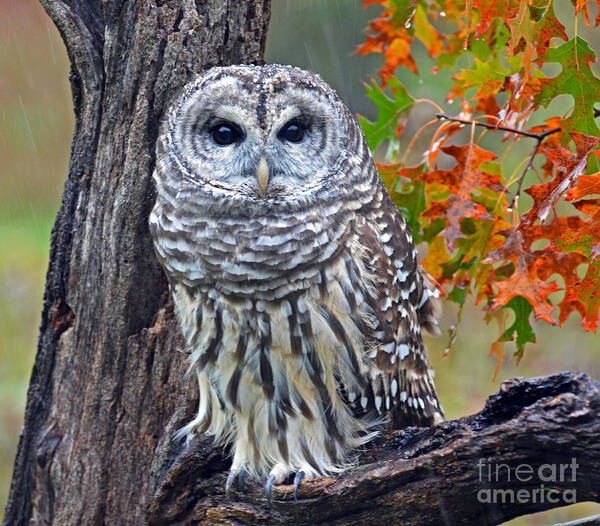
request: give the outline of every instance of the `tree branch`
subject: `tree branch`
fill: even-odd
[[[600,501],[600,383],[580,374],[562,373],[547,377],[511,380],[502,384],[500,390],[490,397],[480,413],[425,429],[411,428],[382,437],[362,455],[361,464],[336,478],[320,478],[303,482],[296,502],[293,498],[291,485],[275,489],[271,504],[265,500],[263,485],[256,483],[243,492],[236,489],[228,499],[223,492],[229,462],[205,440],[197,441],[176,456],[152,502],[148,522],[154,525],[176,522],[180,524],[267,524],[327,525],[358,524],[381,525],[497,524],[518,516],[568,504],[572,498],[578,501]],[[527,466],[531,466],[532,474],[527,478]],[[562,480],[559,465],[565,465]],[[577,464],[572,478],[573,458]],[[557,469],[553,482],[551,469]]]
[[[501,125],[497,125],[476,121],[471,121],[451,116],[441,113],[437,113],[436,117],[441,120],[446,120],[461,123],[467,125],[474,125],[487,128],[487,129],[504,131],[532,138],[539,140],[543,140],[547,136],[562,131],[559,127],[547,130],[543,132],[531,132]]]

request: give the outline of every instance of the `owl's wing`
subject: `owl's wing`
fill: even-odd
[[[350,243],[353,260],[361,259],[366,273],[371,275],[367,280],[371,286],[366,288],[365,299],[371,313],[372,322],[367,330],[366,347],[369,363],[368,387],[360,397],[351,395],[347,398],[355,411],[375,411],[386,416],[392,428],[397,429],[412,425],[427,426],[443,420],[443,412],[436,393],[421,332],[422,328],[434,333],[439,333],[437,322],[440,311],[439,293],[433,281],[417,262],[417,255],[409,227],[381,184],[378,188],[374,206],[357,217],[354,227],[354,243]]]

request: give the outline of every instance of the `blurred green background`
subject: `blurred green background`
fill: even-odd
[[[18,438],[22,423],[28,379],[34,359],[51,230],[67,169],[73,121],[66,52],[56,29],[36,0],[0,0],[0,213],[0,521],[3,515]],[[600,338],[582,330],[575,315],[562,329],[537,323],[538,344],[529,346],[520,367],[509,356],[494,383],[495,358],[487,357],[490,345],[497,335],[497,327],[484,324],[481,312],[469,305],[464,314],[457,341],[448,356],[442,357],[448,336],[428,340],[431,360],[436,370],[436,382],[448,419],[479,411],[488,395],[497,390],[501,381],[516,376],[536,376],[566,370],[579,370],[600,379]],[[292,64],[316,71],[334,86],[353,110],[374,119],[374,108],[365,96],[363,84],[375,75],[382,61],[378,55],[358,56],[352,53],[362,39],[362,31],[381,8],[374,6],[364,11],[361,0],[273,0],[273,10],[266,54],[267,61]],[[423,67],[421,77],[408,76],[403,79],[414,96],[432,98],[441,103],[450,85],[449,72],[434,77]],[[549,524],[600,512],[599,505],[583,504],[520,519],[510,524]],[[445,331],[455,322],[456,312],[448,306],[443,321]],[[432,119],[431,110],[422,105],[423,119]],[[415,145],[415,152],[423,151],[426,142]],[[418,126],[419,115],[416,111],[415,121],[408,126]],[[515,165],[522,159],[515,148]],[[415,52],[423,57],[424,50],[416,46]],[[600,42],[596,34],[594,45]]]

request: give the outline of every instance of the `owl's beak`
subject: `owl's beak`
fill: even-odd
[[[269,175],[269,168],[267,162],[263,155],[261,157],[256,170],[256,176],[260,187],[262,192],[264,193],[266,189],[268,183]]]

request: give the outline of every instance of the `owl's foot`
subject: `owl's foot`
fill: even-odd
[[[246,488],[247,472],[244,467],[238,468],[234,468],[232,467],[226,481],[225,490],[227,496],[229,496],[230,491],[233,484],[236,479],[238,480],[238,485],[242,493]]]
[[[269,502],[271,499],[272,489],[274,484],[282,484],[288,479],[289,479],[292,472],[280,464],[275,466],[269,475],[265,484],[265,494]],[[298,497],[298,493],[301,481],[306,477],[306,473],[301,470],[296,472],[293,481],[293,495],[296,501]]]
[[[271,471],[268,476],[265,483],[265,496],[269,502],[271,501],[273,486],[285,483],[291,479],[292,472],[288,468],[281,464],[277,464]],[[241,492],[245,492],[247,485],[247,480],[248,472],[243,466],[238,468],[232,467],[226,480],[225,489],[226,495],[229,496],[231,489],[236,481]],[[299,488],[302,481],[306,476],[306,472],[301,470],[295,473],[293,480],[293,491],[294,499],[297,500]]]

